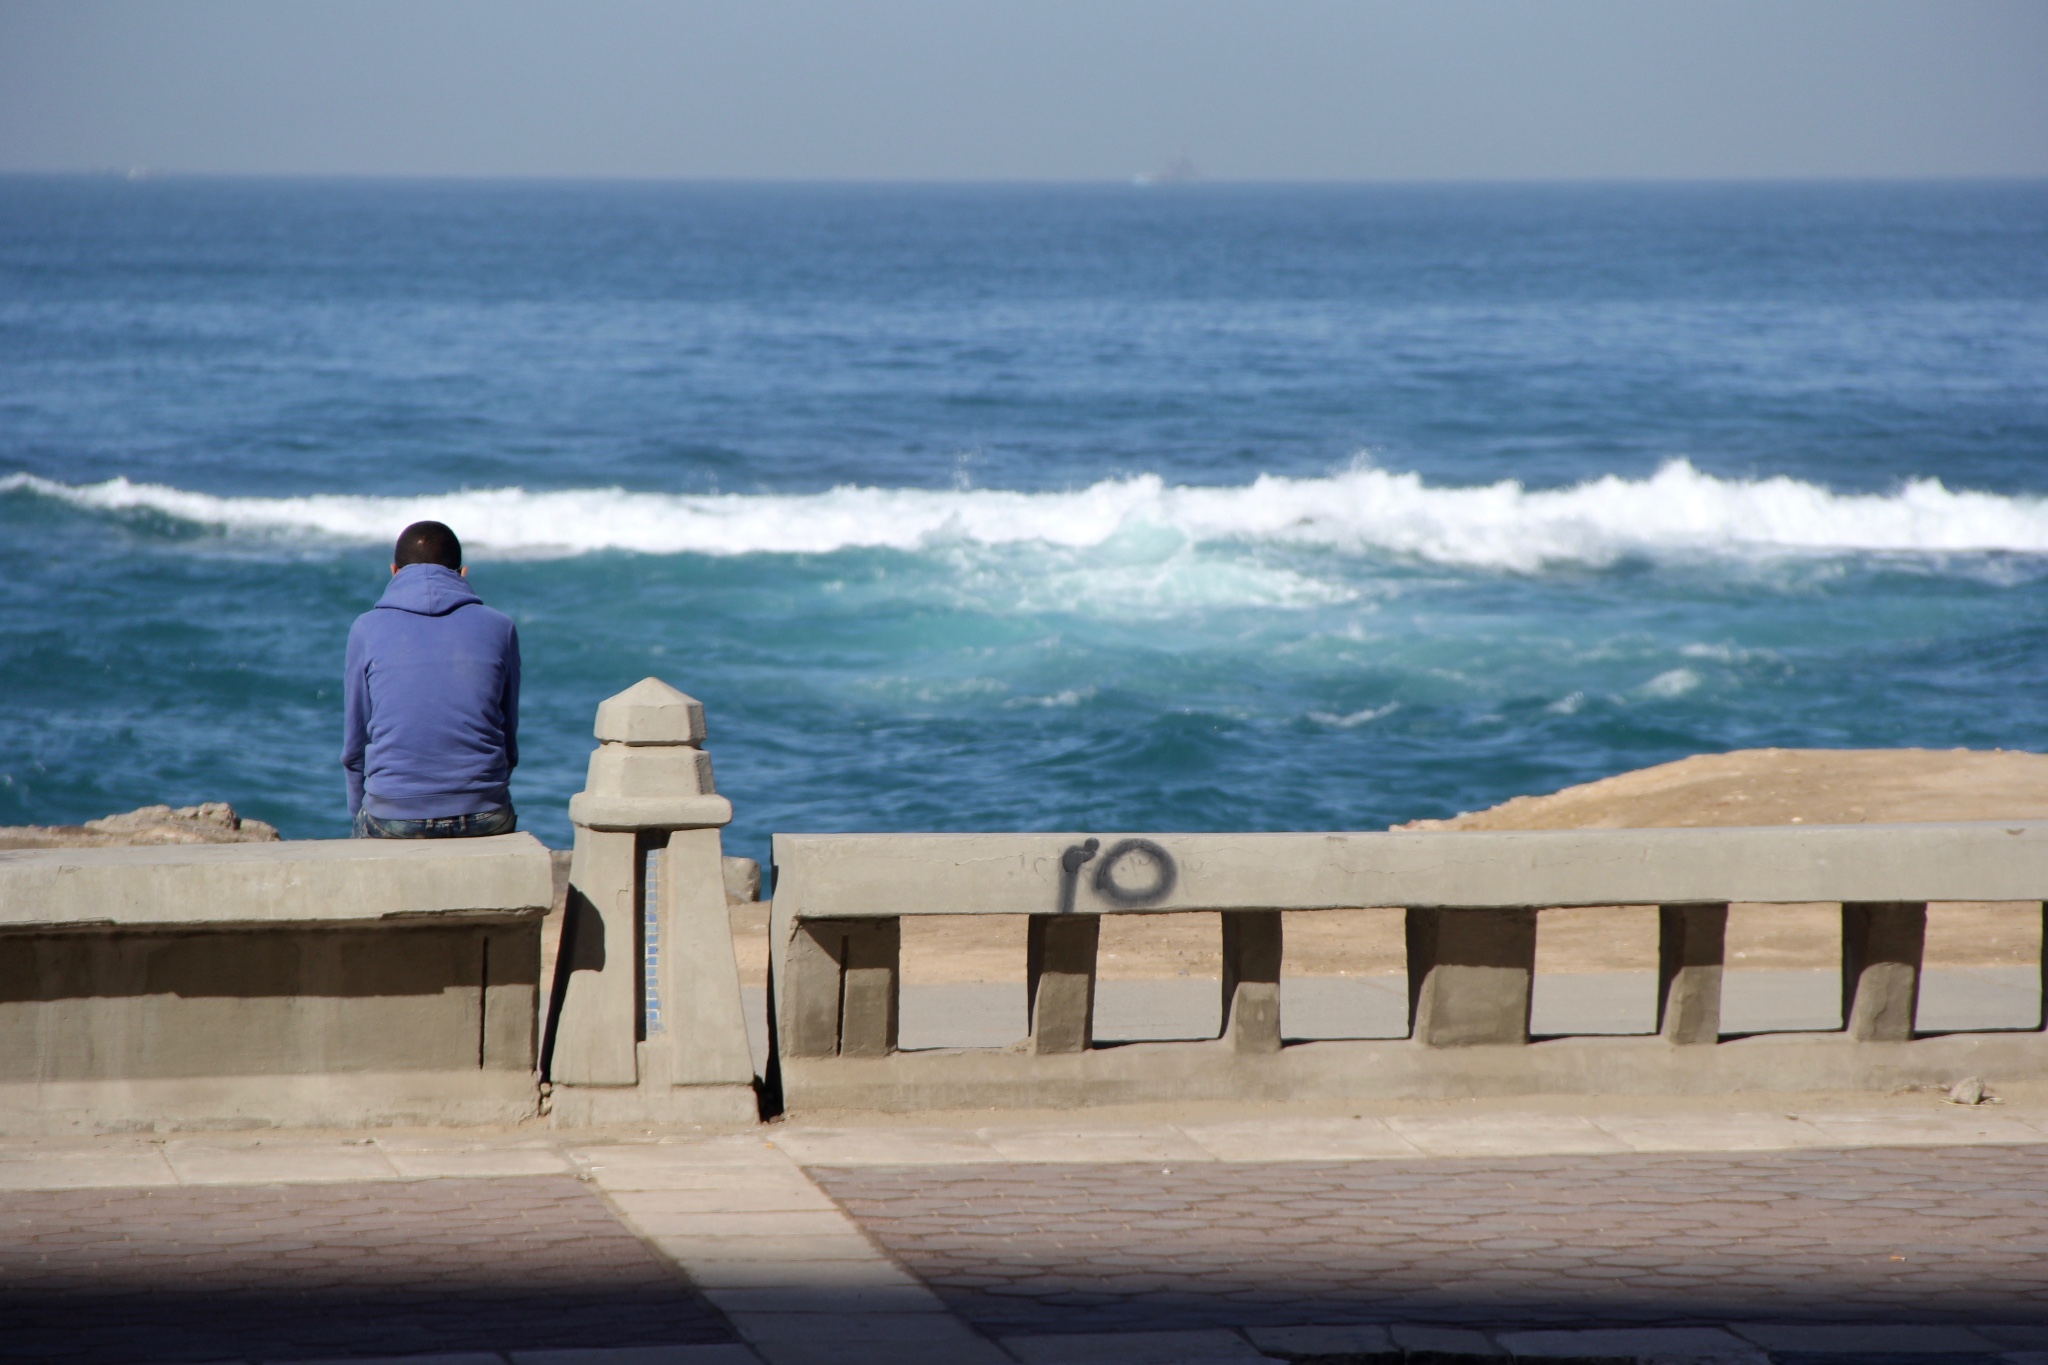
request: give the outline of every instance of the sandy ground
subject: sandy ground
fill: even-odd
[[[1401,827],[1415,830],[1594,828],[1872,823],[2048,817],[2048,755],[2003,751],[1767,749],[1699,756],[1544,795],[1519,797],[1486,811]],[[1023,979],[1025,922],[1021,915],[906,918],[903,969],[906,984]],[[1286,915],[1284,971],[1293,976],[1398,975],[1405,971],[1401,910],[1365,908]],[[1544,973],[1655,969],[1657,920],[1653,907],[1552,909],[1539,918],[1538,970]],[[1220,929],[1213,913],[1105,917],[1099,966],[1105,980],[1217,976]],[[1929,966],[2014,966],[2039,962],[2042,924],[2040,904],[1940,903],[1930,907],[1927,958]],[[1834,905],[1737,905],[1730,910],[1729,969],[1835,968],[1839,962],[1839,912]],[[748,985],[766,979],[766,904],[733,907],[735,939]]]
[[[1441,821],[1418,821],[1397,828],[1412,830],[1480,830],[1683,827],[1885,823],[2048,818],[2048,755],[2002,750],[1805,750],[1763,749],[1694,757],[1539,796],[1520,796],[1491,809]]]

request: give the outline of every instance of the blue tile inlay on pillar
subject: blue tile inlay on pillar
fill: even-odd
[[[660,958],[660,880],[666,850],[652,849],[645,854],[643,915],[644,1035],[650,1037],[663,1032],[661,1004],[659,962]]]

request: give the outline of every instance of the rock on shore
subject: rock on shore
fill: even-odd
[[[279,830],[264,821],[242,818],[227,802],[209,802],[175,809],[161,803],[71,826],[37,826],[0,827],[0,849],[50,848],[182,844],[206,844],[279,841]]]

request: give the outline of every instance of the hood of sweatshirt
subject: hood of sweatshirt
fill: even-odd
[[[376,605],[379,609],[396,609],[427,616],[441,616],[467,605],[481,603],[480,599],[460,574],[439,565],[416,564],[403,567],[392,579]]]

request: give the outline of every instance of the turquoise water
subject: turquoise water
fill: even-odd
[[[301,838],[343,834],[338,678],[347,623],[377,597],[395,530],[431,514],[465,535],[479,591],[520,623],[528,671],[518,803],[528,828],[563,844],[597,700],[651,672],[704,699],[735,851],[763,856],[771,830],[1368,828],[1468,809],[1693,753],[1759,745],[2048,746],[2048,186],[863,188],[160,181],[0,178],[0,823],[75,821],[153,801],[227,800]]]

